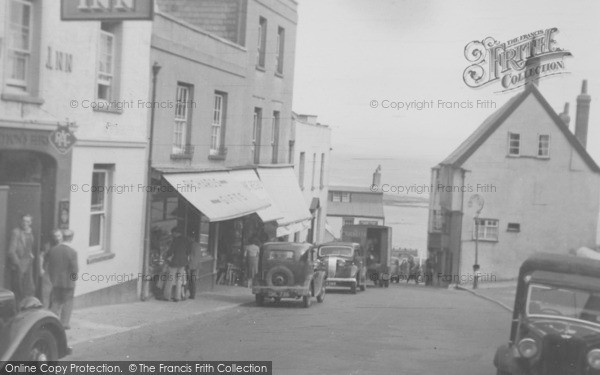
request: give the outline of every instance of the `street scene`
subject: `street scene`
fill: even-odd
[[[600,91],[600,55],[596,47],[600,4],[592,0],[518,2],[414,0],[5,0],[0,5],[0,372],[71,374],[123,373],[274,374],[397,374],[600,375],[600,141],[596,96]]]

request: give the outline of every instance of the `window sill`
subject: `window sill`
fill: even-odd
[[[498,239],[483,239],[481,238],[477,239],[473,238],[472,241],[486,242],[490,242],[495,243],[499,242]]]
[[[98,112],[110,113],[117,114],[121,114],[123,113],[123,109],[111,108],[110,107],[106,108],[102,107],[95,107],[94,109],[93,107],[93,111]]]
[[[226,158],[226,154],[209,154],[208,157],[209,160],[225,160]]]
[[[507,157],[510,158],[518,158],[522,156],[520,154],[514,155],[516,154],[507,154]]]
[[[256,70],[265,73],[263,72],[267,72],[266,71],[265,67],[262,67],[258,65],[256,65]]]
[[[281,73],[276,71],[274,75],[279,78],[283,78],[282,79],[284,78],[283,73]]]
[[[170,157],[173,160],[190,160],[192,159],[192,155],[188,154],[171,154]]]
[[[506,232],[513,233],[518,233],[521,231],[519,230],[513,230],[507,229]]]
[[[28,95],[12,94],[6,93],[2,93],[0,97],[1,100],[7,101],[18,102],[30,104],[35,104],[40,105],[44,104],[45,100],[39,97]]]
[[[115,254],[110,252],[106,252],[108,253],[102,253],[91,255],[89,256],[87,260],[87,264],[91,264],[111,259],[115,257]]]

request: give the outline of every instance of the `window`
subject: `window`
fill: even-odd
[[[265,67],[266,44],[267,26],[267,20],[261,16],[259,19],[258,35],[257,46],[257,60],[256,64],[258,68],[264,69]]]
[[[550,136],[548,135],[539,135],[538,152],[538,156],[541,157],[549,157],[549,146]]]
[[[281,75],[283,74],[284,51],[285,41],[285,29],[279,26],[278,31],[277,41],[276,62],[276,72]]]
[[[520,232],[520,224],[518,223],[508,223],[507,230],[507,231],[512,232]]]
[[[254,112],[253,127],[253,131],[252,140],[254,148],[254,164],[259,164],[260,162],[261,133],[262,121],[262,108],[255,108]]]
[[[445,232],[445,224],[444,217],[441,210],[433,210],[432,217],[432,231],[439,232]]]
[[[351,200],[351,194],[346,192],[332,192],[332,201],[334,202],[338,202],[349,203]]]
[[[294,151],[295,141],[293,140],[289,140],[288,146],[289,144],[288,153],[288,163],[290,164],[294,164]]]
[[[359,224],[362,225],[378,225],[378,221],[376,220],[359,220]]]
[[[11,0],[9,6],[9,31],[7,51],[8,55],[7,67],[8,75],[7,84],[18,88],[24,91],[28,91],[28,80],[30,80],[30,73],[32,66],[32,30],[33,24],[32,19],[33,15],[31,2],[20,0]]]
[[[108,232],[107,228],[109,204],[107,190],[103,187],[110,186],[111,169],[107,167],[95,166],[92,174],[91,193],[90,225],[89,244],[90,252],[107,252],[108,236]]]
[[[351,218],[343,218],[343,226],[349,225],[353,225],[354,223],[354,218],[350,217]]]
[[[514,133],[509,133],[509,137],[508,152],[509,155],[516,156],[520,155],[520,134]]]
[[[178,84],[176,90],[175,115],[174,131],[173,135],[172,154],[175,155],[184,155],[189,151],[187,145],[189,123],[191,119],[190,108],[190,95],[191,87],[183,84]]]
[[[305,163],[305,152],[301,152],[300,154],[299,161],[299,184],[302,190],[303,188],[304,190],[304,183]]]
[[[320,189],[323,189],[324,187],[325,161],[325,154],[323,153],[321,154],[320,173]]]
[[[210,155],[224,155],[225,151],[223,145],[224,141],[225,127],[226,107],[227,97],[225,93],[215,92],[214,98],[213,113],[211,132],[211,138]]]
[[[114,25],[103,22],[101,26],[98,54],[97,88],[97,99],[109,101],[116,98],[114,87],[115,65],[115,40]]]
[[[315,182],[316,166],[317,154],[315,153],[313,153],[312,168],[312,174],[311,189],[314,190],[315,188]]]
[[[492,219],[477,219],[478,229],[479,227],[478,239],[481,240],[498,241],[498,224],[499,224],[498,220]],[[473,232],[473,239],[477,239],[477,236],[475,230]]]
[[[273,119],[271,136],[272,152],[272,163],[275,164],[278,162],[279,137],[280,121],[280,112],[274,110],[273,115]]]

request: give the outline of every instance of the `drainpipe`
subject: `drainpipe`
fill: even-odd
[[[148,156],[147,161],[146,192],[145,229],[144,247],[143,251],[142,280],[141,301],[146,301],[149,297],[150,282],[149,277],[150,269],[151,223],[151,218],[152,196],[151,189],[147,188],[152,185],[152,163],[153,141],[155,110],[157,78],[161,66],[155,61],[152,67],[152,100],[151,115],[148,136]]]

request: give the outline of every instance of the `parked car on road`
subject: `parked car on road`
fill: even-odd
[[[365,255],[359,243],[343,242],[331,242],[322,244],[318,248],[318,258],[321,263],[322,268],[327,272],[326,286],[345,287],[350,287],[351,293],[355,294],[358,288],[363,292],[366,288],[366,262]]]
[[[316,257],[316,250],[312,244],[304,243],[273,242],[262,245],[259,254],[259,266],[258,273],[254,278],[252,284],[252,292],[255,296],[256,303],[260,306],[264,304],[266,298],[271,298],[277,303],[283,298],[293,298],[298,299],[302,298],[304,307],[311,307],[312,297],[316,297],[318,302],[323,302],[325,297],[325,271],[319,267]]]
[[[51,312],[42,308],[41,302],[33,297],[26,297],[17,308],[14,294],[10,290],[0,289],[0,371],[4,362],[11,361],[38,361],[42,362],[55,361],[71,353],[71,349],[68,347],[66,335],[62,325],[58,318]]]
[[[538,254],[525,261],[520,269],[509,342],[498,348],[494,360],[498,375],[534,374],[555,375],[600,374],[600,261],[566,255]]]

